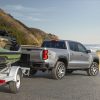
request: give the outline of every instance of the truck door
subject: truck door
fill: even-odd
[[[78,43],[77,42],[78,47],[78,51],[80,56],[80,67],[88,67],[89,65],[89,60],[90,56],[89,55],[86,51],[88,51],[86,49],[82,44]]]
[[[71,68],[75,68],[88,67],[89,65],[89,56],[86,52],[86,50],[84,46],[79,43],[75,42],[69,42],[69,67]]]

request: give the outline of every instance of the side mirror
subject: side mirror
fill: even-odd
[[[91,53],[91,50],[87,50],[86,53]]]

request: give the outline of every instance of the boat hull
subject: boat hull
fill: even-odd
[[[21,55],[21,53],[19,52],[0,52],[0,64],[4,63],[8,64],[6,63],[12,63],[10,64],[14,63],[20,59]]]

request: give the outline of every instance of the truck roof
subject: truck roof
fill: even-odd
[[[47,41],[56,41],[67,42],[74,42],[79,43],[79,42],[71,40],[44,40]]]

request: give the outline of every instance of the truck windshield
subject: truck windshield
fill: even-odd
[[[65,49],[66,49],[66,46],[64,41],[44,41],[42,45],[42,47],[52,48]]]

